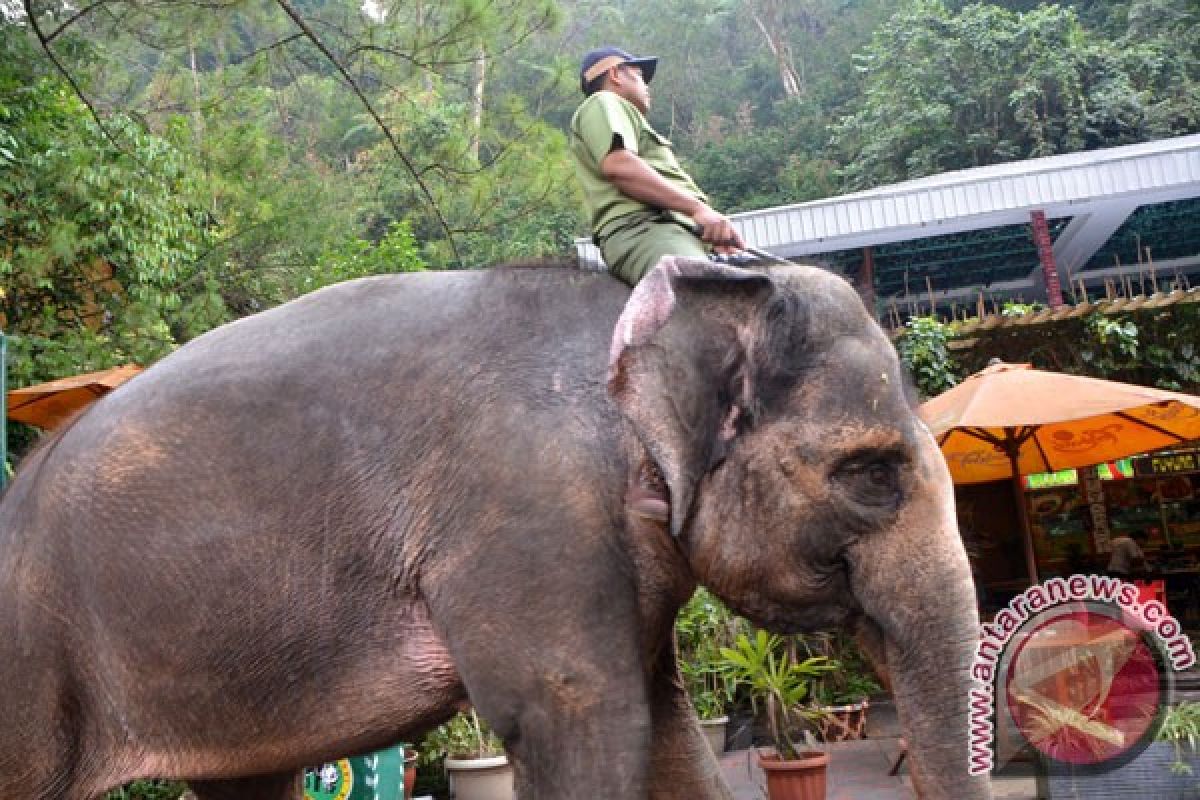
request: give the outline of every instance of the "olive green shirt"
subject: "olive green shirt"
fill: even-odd
[[[638,156],[661,176],[681,190],[707,203],[707,198],[676,160],[670,141],[653,129],[637,107],[612,91],[601,90],[586,98],[572,117],[570,143],[576,173],[582,189],[592,232],[603,235],[617,219],[632,213],[653,208],[624,194],[603,175],[600,165],[604,158],[618,146]],[[671,212],[685,227],[691,228],[692,220],[683,213]]]

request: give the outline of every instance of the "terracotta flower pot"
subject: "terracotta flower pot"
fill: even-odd
[[[799,758],[792,760],[783,760],[773,751],[759,751],[758,756],[759,764],[766,776],[768,800],[824,800],[826,793],[826,783],[829,754],[811,751],[802,752]]]

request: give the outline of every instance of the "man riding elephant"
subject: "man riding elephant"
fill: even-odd
[[[609,46],[589,51],[581,61],[580,85],[585,97],[570,122],[570,145],[576,176],[581,186],[593,239],[600,249],[610,273],[634,287],[663,256],[706,258],[710,248],[723,253],[735,253],[745,244],[729,219],[709,206],[708,198],[677,160],[670,142],[653,128],[646,119],[651,100],[648,86],[657,68],[657,57],[636,57],[619,48]],[[638,479],[629,497],[629,510],[648,519],[664,523],[669,515],[669,499],[655,465],[648,461],[640,465]]]
[[[667,257],[633,290],[606,275],[549,267],[374,277],[333,286],[199,337],[105,397],[27,458],[0,503],[0,685],[10,687],[0,739],[0,798],[90,800],[132,779],[155,777],[188,780],[199,800],[297,800],[304,766],[413,739],[469,700],[506,743],[521,800],[730,799],[679,678],[671,637],[674,615],[700,582],[759,626],[786,632],[843,626],[856,630],[890,681],[909,747],[913,778],[925,798],[988,798],[988,778],[967,775],[968,672],[978,631],[969,567],[955,525],[951,484],[937,445],[913,411],[892,346],[843,279],[808,267],[754,273],[694,260]],[[660,465],[672,500],[669,525],[631,515],[625,502],[638,464],[648,457]]]

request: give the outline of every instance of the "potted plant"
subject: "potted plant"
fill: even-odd
[[[421,747],[421,758],[427,762],[442,759],[449,778],[451,791],[457,800],[513,800],[514,792],[513,773],[500,740],[478,716],[473,708],[462,712],[426,736]]]
[[[720,755],[724,751],[728,721],[726,710],[733,697],[735,682],[728,666],[721,654],[721,647],[734,644],[734,635],[737,629],[737,620],[722,603],[704,588],[699,588],[677,616],[675,629],[679,666],[690,698],[699,718],[702,729],[715,755]]]
[[[1196,767],[1200,766],[1200,703],[1185,701],[1169,709],[1164,716],[1157,737],[1158,742],[1167,742],[1173,749],[1172,773],[1181,776],[1196,776]],[[1193,784],[1192,789],[1200,788],[1200,778]]]
[[[866,723],[870,696],[883,690],[872,669],[852,638],[843,633],[833,633],[810,637],[805,640],[811,655],[821,655],[827,657],[834,668],[813,683],[812,704],[821,712],[816,725],[821,741],[836,742],[866,737]]]
[[[691,682],[697,678],[690,678],[685,674],[685,680],[689,681],[688,690],[698,717],[706,740],[715,755],[720,755],[725,751],[726,733],[729,717],[724,713],[730,696],[716,690],[694,686]]]
[[[758,751],[759,763],[766,775],[768,800],[821,800],[825,795],[828,754],[821,751],[810,733],[804,730],[803,722],[821,716],[819,712],[806,705],[813,682],[833,668],[827,657],[811,656],[802,661],[796,656],[794,641],[787,647],[781,637],[758,630],[752,638],[740,633],[733,648],[722,648],[722,653],[739,685],[746,686],[757,711],[760,702],[765,711],[773,747],[770,751]]]

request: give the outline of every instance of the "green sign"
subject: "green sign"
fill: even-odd
[[[1057,472],[1041,473],[1024,476],[1024,486],[1028,489],[1041,489],[1075,485],[1079,482],[1077,469],[1067,469]],[[1134,468],[1131,459],[1126,458],[1100,464],[1096,466],[1098,476],[1102,480],[1117,480],[1134,477]]]
[[[1078,483],[1077,471],[1073,468],[1056,472],[1040,473],[1025,476],[1024,481],[1025,487],[1029,489],[1040,489],[1074,485]]]
[[[340,760],[307,768],[304,777],[304,800],[404,800],[403,776],[404,766],[404,749],[402,745],[363,756]]]

